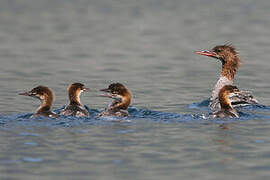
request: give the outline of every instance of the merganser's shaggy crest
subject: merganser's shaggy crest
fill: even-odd
[[[61,113],[61,115],[70,116],[84,117],[88,117],[89,115],[88,111],[85,108],[80,101],[80,96],[82,92],[90,91],[89,90],[89,88],[86,88],[83,84],[79,83],[74,83],[70,85],[68,90],[68,94],[70,102],[68,106],[66,106],[64,110]]]
[[[238,118],[239,116],[237,112],[232,106],[231,102],[230,97],[232,97],[240,93],[239,89],[235,86],[230,85],[226,85],[220,90],[219,95],[219,100],[221,108],[220,110],[213,113],[212,118],[232,118],[236,117]]]
[[[240,65],[240,59],[238,54],[234,47],[230,45],[221,45],[215,47],[210,51],[198,51],[195,53],[202,55],[211,57],[220,60],[222,64],[222,70],[221,75],[215,86],[210,99],[210,107],[215,110],[219,109],[220,105],[218,96],[220,89],[226,85],[233,85],[234,78],[237,72]],[[242,106],[250,104],[258,104],[258,102],[249,91],[240,91],[237,96],[234,96],[230,99],[234,107],[238,106]]]
[[[112,98],[113,100],[112,102],[105,111],[104,111],[98,116],[117,116],[124,117],[129,115],[127,110],[132,100],[132,95],[130,91],[123,85],[119,83],[114,83],[110,85],[109,86],[109,87],[105,89],[101,89],[100,91],[108,92],[106,93],[108,94],[103,94],[100,96]]]
[[[33,97],[38,99],[41,101],[41,105],[40,106],[37,110],[33,116],[34,117],[43,116],[48,117],[52,117],[56,118],[60,116],[53,112],[52,113],[51,109],[54,99],[54,95],[52,90],[50,88],[43,86],[39,86],[34,88],[30,91],[22,93],[19,93],[19,95],[21,95]]]

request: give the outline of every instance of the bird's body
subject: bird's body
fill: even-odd
[[[195,53],[202,55],[214,58],[220,60],[222,64],[222,70],[221,75],[214,88],[210,99],[210,105],[209,105],[213,110],[217,110],[220,109],[220,103],[218,95],[220,91],[224,86],[229,85],[233,85],[234,81],[234,78],[239,68],[240,64],[240,59],[238,53],[233,46],[229,45],[221,45],[215,47],[210,51],[198,51]],[[236,95],[232,97],[231,98],[231,102],[233,107],[242,106],[252,104],[258,104],[258,102],[249,91],[241,91]]]
[[[80,100],[80,96],[82,92],[88,91],[90,90],[83,85],[84,84],[78,83],[74,83],[70,85],[68,90],[69,100],[70,101],[69,105],[65,107],[63,111],[61,111],[61,115],[68,116],[84,117],[88,117],[89,115],[89,113],[82,104]]]

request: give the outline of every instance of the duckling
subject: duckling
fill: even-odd
[[[86,117],[90,116],[89,115],[89,113],[82,104],[80,100],[80,96],[82,92],[87,92],[91,89],[85,87],[84,84],[78,83],[74,83],[69,86],[68,91],[69,100],[70,102],[68,106],[66,106],[64,110],[62,110],[60,114],[66,116]]]
[[[220,90],[219,95],[219,100],[221,107],[221,109],[213,113],[212,118],[239,118],[239,114],[238,113],[232,106],[230,98],[234,96],[237,96],[241,91],[235,86],[230,85],[226,85]]]
[[[99,90],[102,91],[107,92],[107,94],[103,94],[100,96],[107,97],[108,97],[113,99],[112,103],[108,106],[108,108],[99,115],[100,117],[107,116],[115,116],[124,117],[129,116],[129,114],[127,110],[132,101],[132,95],[131,93],[123,84],[119,83],[112,83],[114,84],[110,84],[108,88],[103,89]]]
[[[51,111],[51,108],[54,100],[54,96],[53,92],[50,88],[43,86],[38,86],[34,88],[30,91],[21,93],[18,94],[21,95],[28,96],[36,98],[40,100],[41,101],[41,105],[40,106],[37,110],[33,116],[34,117],[42,116],[47,117],[51,117],[55,118],[59,117],[59,115]]]

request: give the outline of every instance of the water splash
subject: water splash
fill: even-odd
[[[15,123],[20,126],[25,126],[29,127],[33,126],[38,127],[62,127],[66,128],[75,126],[88,125],[104,125],[117,122],[126,123],[135,123],[141,121],[145,121],[161,123],[185,123],[189,122],[210,123],[214,122],[217,123],[223,123],[235,121],[244,121],[252,119],[270,119],[270,107],[263,105],[253,105],[237,108],[241,117],[238,119],[233,118],[231,119],[210,119],[211,110],[206,106],[209,99],[204,101],[199,103],[194,103],[190,105],[189,104],[189,108],[195,108],[199,109],[203,113],[193,114],[184,114],[167,112],[155,111],[148,109],[142,109],[131,107],[128,110],[131,116],[122,118],[123,117],[105,117],[99,118],[98,115],[100,111],[96,109],[92,109],[86,106],[84,107],[90,112],[90,117],[84,117],[60,116],[60,118],[54,119],[55,118],[38,117],[32,118],[33,113],[23,113],[1,116],[0,114],[0,127]],[[64,106],[62,108],[54,110],[56,113],[60,113]],[[32,135],[30,134],[20,134],[23,136]]]

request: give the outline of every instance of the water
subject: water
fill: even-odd
[[[0,7],[0,123],[0,179],[61,179],[111,179],[156,179],[198,179],[202,180],[229,179],[269,179],[270,160],[269,147],[270,124],[269,69],[270,22],[269,17],[270,2],[266,0],[257,1],[245,0],[191,0],[187,1],[169,0],[165,1],[155,0],[140,0],[136,1],[108,0],[91,1],[83,0],[0,0]],[[220,64],[214,60],[194,54],[196,50],[209,49],[216,45],[231,41],[240,52],[243,63],[237,75],[235,83],[242,89],[252,90],[263,106],[246,107],[240,110],[241,119],[229,119],[209,120],[207,115],[211,112],[207,107],[197,105],[209,97],[220,72]],[[31,89],[40,84],[48,86],[55,91],[56,98],[53,109],[59,111],[67,101],[67,88],[69,84],[78,81],[83,83],[93,91],[83,94],[82,100],[92,113],[91,118],[85,118],[33,119],[29,118],[39,104],[38,100],[16,95],[20,92]],[[110,102],[106,98],[98,97],[99,89],[106,87],[113,82],[122,82],[133,92],[134,101],[130,111],[131,117],[122,119],[122,122],[114,122],[115,119],[99,119],[94,116]]]

